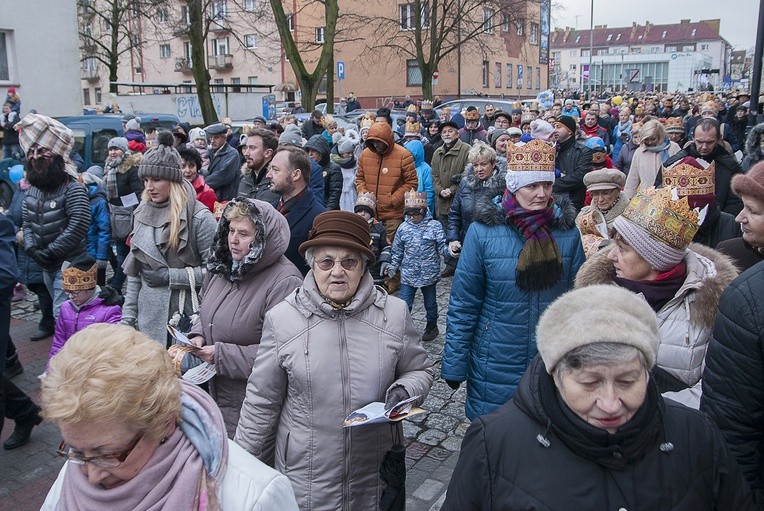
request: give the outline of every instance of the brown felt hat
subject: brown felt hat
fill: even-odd
[[[359,215],[348,211],[326,211],[315,217],[307,240],[299,246],[299,252],[303,257],[308,248],[321,246],[330,247],[340,247],[355,250],[368,256],[370,266],[374,264],[376,259],[374,253],[370,250],[371,242],[370,228],[367,221]]]
[[[743,195],[751,197],[760,202],[764,202],[764,162],[759,162],[750,169],[747,174],[738,174],[733,177],[731,186],[734,193],[739,196]]]

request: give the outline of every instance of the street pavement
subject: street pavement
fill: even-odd
[[[451,279],[444,279],[437,286],[440,335],[434,341],[424,344],[436,368],[436,380],[422,407],[426,412],[405,421],[403,427],[407,443],[406,463],[407,471],[406,492],[407,511],[436,511],[440,509],[451,474],[456,463],[461,442],[469,423],[464,414],[465,387],[453,392],[439,377],[445,327],[445,320]],[[0,450],[0,511],[25,511],[38,510],[64,461],[55,453],[61,439],[57,428],[45,422],[33,430],[30,443],[13,451]],[[14,304],[11,325],[11,333],[25,371],[11,380],[35,401],[39,403],[40,380],[36,377],[44,371],[52,338],[30,343],[29,336],[36,331],[39,318],[34,295],[30,293],[25,300]],[[412,315],[419,331],[424,332],[425,314],[421,293],[417,293]],[[1,443],[11,435],[14,423],[6,419],[0,439]]]

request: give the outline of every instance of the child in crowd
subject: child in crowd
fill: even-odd
[[[111,223],[106,191],[103,185],[103,169],[99,166],[93,166],[81,175],[83,183],[86,187],[90,203],[91,221],[87,239],[87,246],[88,254],[96,260],[98,269],[97,276],[97,285],[105,286],[106,276],[106,269],[111,253]]]
[[[11,110],[19,114],[21,110],[21,102],[20,97],[16,91],[15,87],[9,87],[7,90],[7,95],[5,99],[4,103],[8,103],[11,107]]]
[[[345,136],[331,149],[331,160],[339,166],[341,170],[343,179],[342,190],[340,198],[340,210],[346,211],[350,211],[354,210],[356,198],[357,198],[356,181],[357,160],[354,154],[356,147],[360,140],[360,136],[353,130],[348,130]]]
[[[436,293],[436,285],[441,276],[440,257],[448,255],[445,233],[441,224],[430,215],[427,204],[427,193],[412,191],[405,193],[405,209],[406,219],[396,232],[392,246],[391,263],[383,266],[382,271],[392,277],[400,267],[401,273],[401,281],[400,296],[408,305],[411,311],[417,287],[421,289],[426,311],[426,324],[423,341],[433,341],[440,332],[437,325],[438,311]]]
[[[375,255],[376,261],[374,265],[369,270],[374,280],[375,285],[384,286],[384,272],[381,271],[381,264],[390,264],[391,258],[391,248],[384,225],[375,219],[376,211],[376,199],[374,194],[370,192],[364,192],[357,196],[354,208],[354,212],[364,218],[369,223],[371,234],[371,244],[370,248]]]
[[[198,170],[201,174],[205,175],[209,167],[210,159],[208,153],[209,148],[208,146],[206,132],[201,128],[192,128],[189,133],[189,142],[186,147],[195,149],[199,154],[202,161],[202,165]]]
[[[141,153],[145,152],[147,148],[146,143],[146,138],[144,133],[141,129],[141,117],[135,117],[132,119],[128,120],[125,126],[124,136],[128,141],[128,147],[131,152],[135,153],[137,152]]]
[[[96,283],[97,273],[96,261],[90,255],[82,255],[73,259],[68,267],[64,266],[62,273],[62,280],[63,290],[68,294],[69,298],[61,307],[56,324],[54,337],[49,356],[49,360],[59,352],[70,337],[75,333],[92,324],[99,323],[107,323],[118,324],[121,319],[121,306],[124,299],[111,287],[100,288]]]

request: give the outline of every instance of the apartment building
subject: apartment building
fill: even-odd
[[[568,89],[621,91],[631,90],[683,91],[723,87],[725,76],[729,76],[732,47],[720,34],[720,19],[694,21],[683,19],[678,23],[658,25],[647,22],[643,25],[633,23],[631,27],[619,27],[595,26],[591,34],[589,30],[561,29],[556,28],[551,35],[551,52],[554,70],[551,79],[554,87]]]
[[[348,0],[340,0],[339,36],[335,44],[334,60],[344,62],[345,77],[340,84],[335,76],[335,100],[353,90],[365,107],[378,106],[393,97],[420,96],[422,79],[433,79],[433,93],[445,99],[461,94],[518,97],[531,97],[548,87],[549,29],[549,1],[521,0],[522,9],[505,12],[487,1],[478,13],[485,28],[479,44],[465,44],[460,55],[455,52],[441,62],[436,76],[423,77],[415,59],[372,42],[383,26],[385,38],[395,39],[411,33],[414,28],[412,4],[396,0],[381,0],[362,5]],[[208,5],[206,15],[210,21],[210,30],[205,42],[205,52],[214,92],[222,92],[225,85],[228,93],[246,93],[248,84],[270,85],[278,100],[300,99],[299,86],[281,45],[269,3],[262,0],[211,0]],[[191,44],[188,36],[189,12],[184,0],[171,0],[149,16],[138,11],[126,13],[124,26],[129,33],[130,48],[121,54],[117,82],[158,85],[141,88],[143,92],[163,93],[159,84],[192,83]],[[314,66],[325,38],[325,22],[321,4],[304,0],[291,0],[284,3],[289,25],[309,70]],[[82,44],[82,98],[86,105],[109,104],[109,73],[107,67],[87,54],[95,48]],[[80,32],[108,38],[110,28],[95,12],[113,0],[78,0]],[[358,12],[364,6],[371,12]]]

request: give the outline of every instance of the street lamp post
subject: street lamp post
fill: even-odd
[[[756,125],[759,111],[759,98],[761,81],[762,67],[762,59],[764,51],[764,0],[760,0],[758,25],[753,67],[752,75],[750,80],[751,86],[751,93],[749,113],[749,127]]]
[[[594,0],[591,0],[590,26],[589,57],[589,61],[587,83],[588,88],[587,95],[587,99],[589,96],[589,92],[593,90],[591,85],[592,77],[592,66],[593,44],[593,20],[594,4]]]

